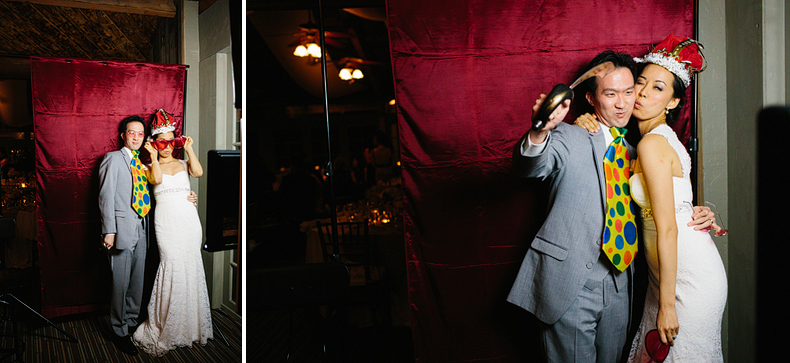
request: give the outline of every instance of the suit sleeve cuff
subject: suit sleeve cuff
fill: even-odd
[[[551,137],[550,131],[549,134],[545,140],[541,143],[537,144],[533,143],[528,135],[526,136],[524,141],[521,146],[521,154],[524,156],[535,156],[540,154],[544,151],[550,137]]]

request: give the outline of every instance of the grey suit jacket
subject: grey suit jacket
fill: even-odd
[[[141,218],[132,207],[132,201],[133,183],[129,156],[120,149],[106,154],[100,165],[99,173],[100,177],[99,204],[101,214],[102,234],[115,234],[115,249],[122,250],[129,248],[136,240],[135,229],[141,222]]]
[[[584,286],[593,288],[612,270],[618,290],[628,285],[627,273],[621,273],[612,267],[610,263],[601,263],[601,245],[605,220],[604,216],[606,201],[603,157],[607,146],[602,132],[592,134],[580,127],[560,123],[551,133],[544,150],[540,155],[528,157],[521,155],[521,146],[528,134],[515,145],[513,152],[513,171],[519,177],[540,178],[551,182],[547,218],[531,244],[507,300],[531,312],[544,323],[553,324],[564,314]],[[633,157],[637,154],[629,145],[629,156]]]

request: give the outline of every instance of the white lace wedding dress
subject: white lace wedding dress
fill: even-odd
[[[205,345],[208,339],[213,339],[213,331],[210,306],[201,254],[202,232],[200,221],[195,206],[186,199],[191,190],[186,164],[183,160],[185,170],[173,175],[163,175],[162,184],[152,186],[156,204],[154,215],[154,223],[159,251],[160,260],[148,309],[148,318],[134,333],[133,340],[138,347],[147,353],[156,356],[160,356],[177,347],[190,346],[195,342]]]
[[[727,297],[727,280],[724,267],[717,249],[709,233],[695,230],[687,225],[692,215],[692,191],[689,176],[691,166],[690,157],[672,129],[666,125],[660,125],[648,134],[663,135],[679,155],[683,172],[683,178],[673,177],[676,219],[678,231],[677,248],[677,275],[675,307],[679,323],[679,332],[665,362],[722,362],[721,337],[721,323]],[[629,179],[633,198],[642,208],[644,252],[649,266],[649,284],[641,323],[631,348],[628,362],[650,362],[650,358],[644,347],[645,334],[650,330],[655,329],[658,310],[659,282],[659,270],[656,243],[656,227],[650,209],[650,202],[646,197],[641,174],[635,174]]]

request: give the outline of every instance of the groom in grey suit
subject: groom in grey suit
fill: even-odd
[[[541,333],[549,362],[588,362],[611,363],[619,361],[626,338],[630,311],[629,307],[631,267],[620,273],[602,252],[602,242],[606,202],[603,160],[605,151],[612,138],[607,131],[595,133],[561,122],[567,112],[570,101],[566,101],[550,118],[542,131],[529,131],[514,147],[513,170],[519,176],[551,180],[548,216],[532,242],[507,300],[534,314],[541,323]],[[608,51],[600,54],[590,62],[590,68],[606,61],[613,61],[615,69],[606,75],[591,78],[587,98],[604,127],[625,127],[630,119],[635,100],[635,66],[628,55]],[[635,155],[635,150],[628,144],[629,155]]]
[[[103,246],[107,249],[113,281],[110,305],[110,320],[113,332],[113,343],[123,352],[135,356],[138,352],[130,337],[140,323],[138,319],[141,308],[148,238],[149,216],[141,217],[132,207],[133,178],[131,168],[132,152],[140,149],[145,143],[145,126],[144,119],[137,115],[124,118],[117,129],[124,144],[121,149],[107,153],[101,163],[99,171],[100,177],[99,204],[101,216]],[[186,200],[196,204],[197,195],[192,191]],[[149,198],[153,198],[153,193],[149,193]]]
[[[547,218],[535,237],[524,259],[507,300],[533,314],[540,322],[541,333],[548,362],[589,362],[608,363],[619,362],[626,340],[631,311],[633,264],[621,272],[610,261],[602,251],[606,204],[606,186],[603,168],[604,153],[613,139],[608,129],[613,126],[623,128],[628,124],[635,102],[635,65],[627,54],[605,51],[596,56],[590,63],[588,69],[607,61],[614,62],[615,70],[585,81],[587,101],[592,105],[603,132],[594,133],[562,122],[571,103],[567,99],[549,118],[541,131],[530,131],[519,140],[513,150],[513,170],[517,176],[542,179],[550,182],[549,208]],[[706,216],[691,224],[703,226],[712,215],[707,208],[694,217]],[[633,160],[637,151],[630,145],[626,145]],[[546,96],[542,96],[533,108],[536,112]]]
[[[139,324],[138,318],[142,301],[147,243],[148,216],[142,218],[132,207],[133,178],[131,169],[132,151],[140,149],[145,139],[145,122],[140,116],[130,116],[121,121],[118,131],[125,147],[106,154],[100,165],[100,182],[99,201],[104,246],[108,251],[113,283],[110,307],[110,320],[113,332],[113,342],[122,352],[136,356],[137,350],[131,340],[130,335]]]

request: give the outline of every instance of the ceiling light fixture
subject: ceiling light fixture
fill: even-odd
[[[300,39],[300,44],[296,46],[293,54],[298,57],[305,57],[310,56],[314,58],[322,58],[322,53],[321,48],[315,41],[314,36],[306,36]]]
[[[352,76],[352,70],[349,68],[342,68],[339,73],[339,78],[340,78],[345,81],[349,81],[353,79]]]
[[[351,58],[347,57],[342,59],[336,63],[337,67],[341,69],[338,74],[339,78],[350,83],[352,83],[357,80],[364,78],[365,76],[361,68],[361,64],[370,64],[379,65],[382,63],[376,62],[367,61],[357,58]]]
[[[360,69],[354,69],[352,73],[352,78],[355,79],[359,79],[364,78],[364,75]]]
[[[314,43],[309,43],[307,46],[307,50],[308,54],[314,58],[321,58],[322,56],[322,52],[320,46]]]
[[[340,71],[338,75],[342,80],[352,83],[356,80],[364,78],[364,74],[360,69],[356,68],[358,66],[351,64],[346,64]]]
[[[300,44],[295,48],[294,55],[300,57],[304,57],[308,55],[309,54],[306,47],[305,46]]]

